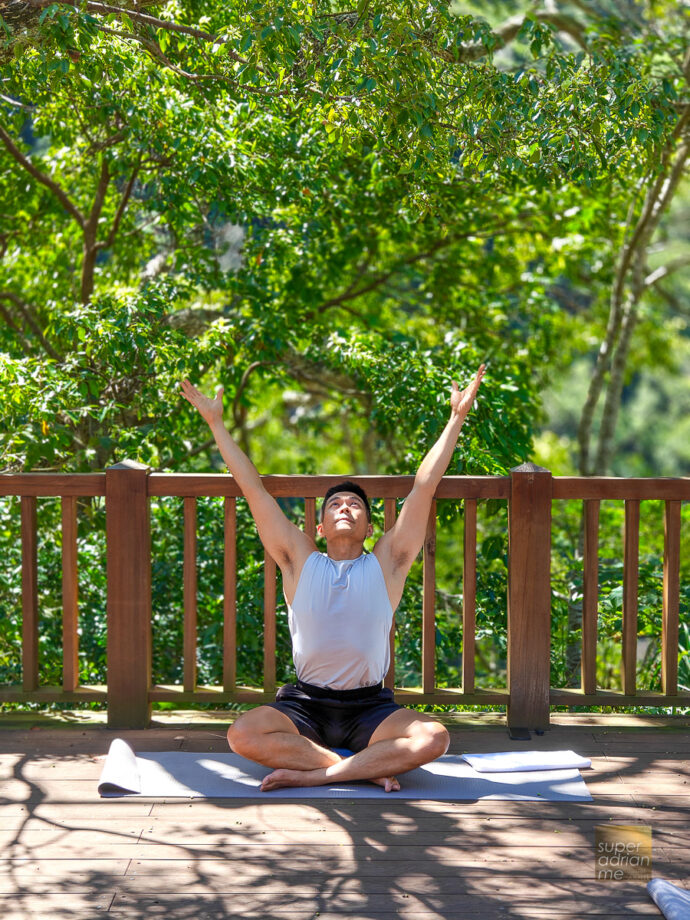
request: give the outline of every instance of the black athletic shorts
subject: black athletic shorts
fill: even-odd
[[[393,701],[393,691],[380,685],[349,690],[335,690],[309,685],[298,680],[295,684],[287,684],[278,690],[275,703],[266,704],[286,714],[293,722],[301,734],[322,746],[333,748],[345,748],[355,753],[366,748],[374,731],[384,719],[403,707]]]

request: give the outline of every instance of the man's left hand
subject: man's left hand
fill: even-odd
[[[450,399],[451,411],[454,416],[458,416],[464,419],[474,403],[478,391],[485,372],[485,365],[481,364],[474,379],[464,390],[460,391],[457,382],[453,381]]]

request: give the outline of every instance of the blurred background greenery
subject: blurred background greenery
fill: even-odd
[[[690,345],[689,26],[686,8],[675,3],[622,0],[474,3],[404,0],[359,3],[189,0],[112,7],[98,2],[34,4],[1,2],[0,183],[0,379],[4,397],[0,425],[0,463],[5,471],[97,471],[128,457],[162,471],[224,471],[208,432],[178,391],[186,375],[208,391],[224,385],[227,427],[263,473],[412,473],[444,424],[451,379],[466,382],[481,360],[490,368],[448,472],[498,475],[529,459],[559,475],[685,476],[690,458]],[[505,686],[506,508],[485,502],[479,508],[477,685]],[[161,499],[153,504],[155,681],[176,683],[182,670],[181,502]],[[554,507],[552,665],[554,686],[577,684],[582,565],[581,509]],[[85,684],[105,681],[104,510],[99,499],[79,503],[81,678]],[[440,503],[437,575],[437,675],[441,687],[460,683],[462,579],[462,508]],[[210,499],[199,506],[199,682],[218,683],[221,668],[222,508]],[[600,531],[599,686],[620,688],[622,506],[604,503]],[[638,685],[658,690],[663,519],[657,503],[644,503],[641,535]],[[59,685],[61,646],[59,503],[39,501],[40,680]],[[20,549],[17,499],[0,499],[0,683],[21,681]],[[240,681],[261,681],[262,555],[246,509],[239,503]],[[420,683],[421,571],[417,563],[398,615],[398,681],[409,687]],[[690,688],[688,512],[683,506],[680,683]],[[279,679],[291,676],[285,610],[279,610]],[[299,521],[302,508],[286,504],[285,511]]]

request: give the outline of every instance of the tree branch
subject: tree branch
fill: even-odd
[[[36,167],[17,147],[8,133],[0,125],[0,138],[9,152],[18,163],[24,169],[40,183],[50,190],[58,199],[65,209],[75,220],[82,229],[85,224],[85,218],[80,210],[70,199],[62,188],[53,180]]]
[[[651,272],[644,280],[643,285],[643,290],[645,291],[656,285],[662,280],[678,270],[690,265],[690,255],[686,255],[675,259]]]
[[[95,196],[89,216],[84,225],[84,249],[81,280],[81,302],[87,304],[93,292],[96,256],[99,248],[97,242],[98,224],[110,181],[110,173],[107,159],[103,156],[101,160],[101,169]]]
[[[95,244],[97,249],[106,249],[112,246],[116,237],[122,217],[125,211],[141,166],[142,153],[140,154],[136,165],[132,173],[124,190],[115,215],[111,229],[106,239]]]
[[[500,50],[515,39],[526,20],[522,13],[509,19],[492,31],[498,40],[491,53],[482,42],[476,42],[460,45],[454,52],[446,52],[434,51],[437,55],[452,63],[462,63],[474,61]],[[535,11],[532,15],[539,21],[555,26],[558,30],[567,34],[582,48],[586,48],[586,44],[583,26],[574,18],[565,14],[550,10],[543,9]]]
[[[233,402],[232,411],[233,419],[237,428],[243,429],[245,420],[240,409],[239,400],[248,383],[251,374],[259,367],[264,366],[267,362],[255,361],[248,366],[245,371],[237,388]]]
[[[315,315],[320,314],[335,306],[342,306],[345,301],[357,298],[384,284],[403,267],[430,257],[459,240],[469,237],[497,236],[503,233],[508,233],[515,229],[506,223],[496,226],[487,231],[473,229],[466,232],[450,235],[438,240],[425,251],[414,253],[399,261],[389,270],[375,277],[367,283],[356,289],[354,284],[362,274],[361,269],[358,276],[343,293],[324,302],[317,308],[306,315],[305,320],[312,319]],[[515,216],[518,220],[530,215],[522,213]]]
[[[4,320],[7,326],[15,332],[20,341],[23,350],[27,356],[31,356],[32,354],[29,344],[27,341],[20,328],[13,320],[8,310],[0,303],[0,315]],[[3,296],[0,292],[0,298]]]
[[[23,318],[46,352],[50,357],[57,361],[62,360],[60,355],[56,352],[44,336],[38,325],[31,315],[30,308],[19,296],[10,291],[0,291],[0,300],[7,300],[14,304],[19,310]],[[10,322],[9,324],[19,331],[17,327]],[[7,314],[3,308],[3,315]]]
[[[604,376],[613,357],[615,344],[618,339],[625,310],[635,309],[635,305],[626,304],[625,290],[630,270],[644,251],[679,183],[690,151],[686,140],[682,143],[672,162],[675,141],[683,135],[690,118],[690,111],[685,111],[678,121],[664,154],[659,172],[651,187],[646,194],[641,213],[628,240],[623,245],[616,268],[610,301],[609,319],[604,340],[601,345],[578,426],[579,466],[579,475],[591,475],[592,471],[589,465],[589,445],[594,413],[604,385]],[[629,227],[635,210],[633,200],[629,209],[628,222]],[[628,324],[631,336],[636,319],[632,319]],[[640,299],[643,289],[642,283],[634,298]]]
[[[291,95],[291,90],[273,91],[240,83],[222,74],[199,74],[184,70],[173,63],[167,57],[156,43],[134,33],[124,33],[96,22],[96,28],[105,33],[113,35],[124,41],[135,41],[148,50],[151,55],[168,69],[180,76],[193,82],[208,81],[221,82],[236,88],[240,88],[244,91],[268,98],[274,98]]]
[[[685,317],[690,316],[690,310],[686,305],[681,303],[680,299],[673,293],[660,285],[657,285],[656,292],[662,296],[672,310],[677,314]]]
[[[34,112],[35,106],[28,105],[20,102],[10,97],[0,93],[0,99],[12,107],[17,108],[23,111],[30,112]]]
[[[160,19],[133,9],[126,9],[88,0],[86,7],[89,11],[126,16],[133,20],[157,29],[161,28],[170,31],[191,36],[213,44],[228,44],[228,39],[221,36],[215,36],[203,30]],[[228,56],[238,63],[247,64],[247,60],[232,50],[228,48]],[[43,5],[49,5],[52,0],[43,0]]]

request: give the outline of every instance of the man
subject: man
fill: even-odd
[[[281,569],[298,681],[279,690],[275,702],[242,713],[228,730],[229,745],[236,753],[274,769],[263,781],[261,790],[366,780],[382,785],[387,792],[401,788],[395,774],[408,771],[444,755],[450,742],[447,729],[428,715],[398,706],[382,683],[388,668],[388,637],[394,610],[398,606],[409,569],[423,545],[432,498],[452,456],[464,420],[474,402],[485,370],[482,364],[471,384],[461,392],[454,381],[450,398],[451,415],[445,429],[422,462],[395,525],[377,541],[372,554],[363,554],[364,541],[373,534],[367,497],[358,485],[347,481],[327,491],[316,532],[326,540],[327,553],[320,554],[313,539],[289,521],[264,486],[255,467],[230,436],[222,421],[222,386],[213,400],[204,396],[185,379],[181,392],[207,421],[224,460],[246,498],[264,547]],[[355,753],[343,757],[331,748],[347,748]]]

